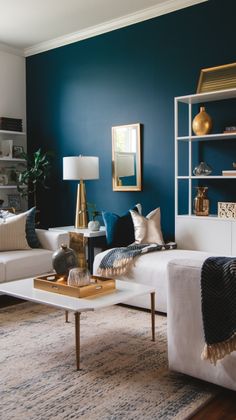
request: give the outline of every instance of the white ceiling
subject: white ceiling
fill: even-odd
[[[7,0],[0,0],[0,43],[19,50],[24,51],[26,55],[30,55],[30,48],[34,54],[34,47],[41,46],[41,50],[55,47],[55,40],[59,38],[71,36],[65,43],[74,42],[80,38],[82,39],[96,34],[96,27],[99,33],[106,32],[110,30],[143,20],[178,9],[208,0]],[[54,39],[54,44],[46,46]],[[76,34],[82,35],[76,39]],[[88,35],[84,34],[87,30]],[[118,19],[119,23],[115,25]]]

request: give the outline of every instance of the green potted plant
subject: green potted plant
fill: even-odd
[[[24,152],[21,153],[21,157],[26,160],[27,164],[27,168],[20,173],[18,177],[17,184],[17,188],[20,193],[22,197],[27,197],[31,195],[33,198],[33,204],[36,208],[37,204],[37,192],[39,187],[43,187],[45,189],[49,188],[47,184],[48,179],[50,175],[51,169],[51,162],[52,152],[43,152],[40,148],[35,152],[31,156]]]

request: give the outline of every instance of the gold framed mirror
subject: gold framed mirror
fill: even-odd
[[[135,124],[116,126],[112,127],[112,177],[113,191],[141,191],[142,186],[141,185],[141,125],[137,123]]]

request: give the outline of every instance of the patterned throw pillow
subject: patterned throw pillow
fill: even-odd
[[[151,243],[164,244],[163,236],[161,229],[161,217],[160,208],[157,208],[149,213],[146,217],[143,216],[134,211],[130,211],[132,218],[134,226],[135,239],[135,243],[140,244],[146,244]]]
[[[117,214],[111,212],[107,212],[103,211],[102,214],[103,219],[106,229],[106,235],[107,243],[110,248],[120,247],[124,247],[129,245],[134,242],[135,238],[134,233],[134,228],[132,218],[130,212],[128,212],[122,216],[118,216]],[[141,212],[141,206],[142,205],[138,204],[131,210],[135,213]]]
[[[17,215],[7,218],[4,222],[0,223],[0,251],[19,250],[23,250],[30,249],[26,239],[26,234],[25,229],[27,216],[26,212],[21,214]]]

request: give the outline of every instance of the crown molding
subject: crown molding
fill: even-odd
[[[0,51],[15,55],[24,57],[25,56],[24,54],[24,50],[18,49],[10,46],[6,44],[0,43]]]
[[[125,16],[120,18],[108,21],[102,24],[87,28],[83,30],[79,31],[60,37],[44,42],[40,43],[28,48],[24,49],[24,56],[26,57],[73,43],[89,38],[105,33],[147,20],[191,6],[208,1],[209,0],[170,0],[166,2]]]

